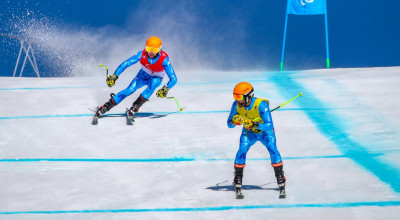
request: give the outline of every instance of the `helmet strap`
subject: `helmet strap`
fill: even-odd
[[[249,106],[251,102],[253,97],[254,97],[254,92],[253,94],[254,89],[253,88],[250,92],[245,95],[243,95],[243,97],[245,101],[245,106]]]
[[[244,97],[245,101],[245,105],[246,107],[250,105],[252,98],[251,96],[246,96]]]

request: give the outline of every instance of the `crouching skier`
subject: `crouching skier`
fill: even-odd
[[[271,158],[271,163],[274,170],[278,185],[280,189],[280,194],[279,198],[286,198],[285,187],[286,178],[284,176],[282,159],[276,145],[276,138],[268,100],[254,97],[254,90],[251,84],[246,82],[241,82],[236,85],[233,91],[234,100],[227,122],[229,128],[233,128],[237,125],[244,125],[240,139],[240,144],[239,149],[236,155],[234,166],[234,177],[233,184],[235,188],[237,198],[243,198],[241,191],[242,186],[243,170],[245,166],[246,155],[251,146],[260,141],[267,149]]]
[[[154,93],[155,89],[160,85],[165,74],[167,74],[169,78],[169,82],[156,92],[157,97],[163,98],[167,96],[168,91],[176,84],[177,80],[176,76],[169,59],[168,55],[162,49],[162,43],[161,39],[155,36],[149,37],[146,42],[146,46],[144,50],[139,52],[118,66],[114,74],[107,77],[107,85],[112,88],[121,73],[127,68],[140,61],[143,66],[127,88],[121,91],[115,95],[111,94],[110,100],[100,107],[98,107],[93,120],[93,124],[97,124],[98,118],[115,106],[117,105],[128,96],[134,93],[138,89],[146,85],[147,87],[132,105],[132,106],[127,112],[128,117],[133,121],[133,115],[138,112],[140,107],[149,100],[150,96]]]

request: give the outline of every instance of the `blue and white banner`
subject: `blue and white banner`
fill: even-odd
[[[287,10],[287,14],[304,15],[326,14],[326,0],[288,0]]]

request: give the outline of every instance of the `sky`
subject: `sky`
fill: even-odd
[[[99,63],[106,63],[113,70],[122,62],[143,48],[147,37],[156,35],[163,39],[164,45],[163,49],[168,53],[176,70],[199,70],[206,69],[229,70],[259,70],[270,71],[279,70],[282,46],[285,17],[286,1],[235,1],[220,0],[216,1],[174,0],[118,0],[114,1],[92,0],[83,1],[73,0],[64,1],[12,0],[1,0],[0,5],[0,33],[12,34],[31,39],[38,43],[33,46],[40,70],[42,76],[74,76],[95,74]],[[353,1],[337,0],[327,0],[330,58],[332,68],[395,66],[400,66],[400,21],[400,15],[397,11],[400,1],[358,0]],[[303,16],[289,15],[284,64],[286,70],[296,70],[324,68],[326,59],[324,20],[323,15]],[[12,76],[19,50],[19,42],[0,36],[0,76]],[[29,63],[24,72],[24,76],[35,76]]]

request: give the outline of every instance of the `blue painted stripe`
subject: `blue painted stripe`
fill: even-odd
[[[282,160],[295,160],[314,159],[329,159],[342,158],[346,158],[349,156],[343,155],[319,155],[315,156],[310,156],[292,157],[282,157]],[[236,159],[232,158],[215,158],[213,159],[205,159],[203,160],[210,161],[233,161]],[[245,160],[254,161],[260,161],[270,160],[270,158],[248,158]],[[382,153],[371,153],[367,155],[359,155],[362,156],[375,157],[385,155]]]
[[[31,214],[57,214],[86,213],[126,213],[149,212],[190,212],[213,211],[240,210],[265,209],[271,209],[294,208],[343,208],[366,207],[376,206],[379,207],[383,207],[400,206],[400,201],[377,201],[373,202],[354,202],[332,203],[317,203],[295,204],[276,204],[260,205],[238,206],[227,206],[205,207],[197,207],[175,208],[158,208],[136,209],[108,209],[86,210],[65,210],[43,211],[0,211],[1,215]]]
[[[227,110],[216,110],[214,111],[185,111],[179,112],[181,111],[169,112],[140,112],[135,115],[135,116],[140,117],[153,116],[169,114],[209,114],[228,113],[231,111]],[[22,116],[7,116],[1,117],[0,115],[0,120],[19,119],[25,119],[46,118],[55,118],[76,117],[93,117],[94,112],[93,114],[68,114],[70,115],[65,114],[45,115]],[[275,111],[323,111],[334,110],[336,109],[330,108],[286,108],[284,109],[278,109]],[[125,113],[108,113],[110,114],[106,114],[103,116],[125,116]]]
[[[0,88],[0,91],[6,91],[25,90],[49,90],[68,89],[78,89],[97,88],[104,88],[105,85],[99,85],[97,86],[73,86],[53,87],[35,87],[15,88]],[[215,81],[187,82],[180,82],[180,85],[183,86],[204,85],[221,84],[233,84],[237,83],[237,81],[231,80],[225,80],[221,81]],[[268,80],[262,79],[255,79],[253,80],[248,81],[253,83],[257,82],[263,82]]]
[[[42,118],[46,118],[69,117],[85,117],[92,116],[93,118],[93,114],[79,114],[63,115],[58,114],[54,115],[45,115],[27,116],[16,116],[4,117],[0,117],[1,120],[14,119],[29,119]]]
[[[172,158],[149,158],[147,159],[143,158],[139,159],[131,158],[30,158],[8,159],[0,159],[0,162],[142,162],[140,163],[147,162],[179,162],[202,161],[234,161],[234,158],[207,158],[209,159],[182,157],[176,157]],[[290,157],[283,157],[283,160],[293,160],[314,159],[329,159],[342,158],[346,158],[346,155],[320,155],[318,156],[312,156]],[[247,160],[252,161],[267,161],[271,158],[247,158]],[[363,155],[364,156],[374,157],[384,155],[381,153],[377,154],[373,154]]]
[[[185,158],[181,157],[179,158],[157,158],[141,159],[117,158],[113,159],[99,158],[30,158],[10,159],[0,159],[0,162],[176,162],[193,161],[196,159],[192,158]]]
[[[37,87],[19,88],[0,88],[0,91],[4,91],[21,90],[47,90],[64,89],[80,89],[95,88],[100,86],[72,86],[70,87]]]
[[[303,111],[315,125],[321,134],[323,134],[328,140],[332,141],[345,156],[351,158],[360,165],[375,175],[383,182],[389,184],[392,189],[400,194],[400,174],[399,170],[391,164],[383,161],[375,157],[368,157],[369,153],[366,147],[354,139],[344,130],[346,126],[344,126],[345,120],[339,117],[331,111],[317,111],[319,112]],[[282,94],[288,99],[300,91],[305,95],[300,99],[296,101],[296,105],[300,106],[300,108],[327,108],[327,106],[302,85],[293,79],[292,75],[296,73],[286,72],[278,72],[276,73],[271,73],[273,81]]]
[[[105,85],[98,85],[96,86],[78,86],[50,87],[35,87],[15,88],[0,88],[0,91],[4,91],[23,90],[47,90],[68,89],[77,89],[98,88],[104,88]],[[190,82],[180,82],[179,85],[182,86],[204,85],[223,84],[230,84],[235,85],[237,82],[237,80],[222,80],[218,81],[210,81]],[[251,83],[266,82],[271,82],[271,80],[269,79],[268,79],[255,78],[251,79],[246,80]],[[297,76],[293,76],[293,77],[300,78],[309,78],[309,76],[301,75]]]
[[[54,118],[75,117],[93,117],[94,113],[90,114],[72,114],[68,115],[62,114],[50,115],[46,115],[26,116],[16,116],[4,117],[0,117],[0,120],[15,119],[24,119],[45,118]],[[218,111],[185,111],[179,112],[181,111],[171,112],[140,112],[135,115],[135,116],[140,117],[153,116],[169,114],[199,114],[220,113],[229,113],[229,111],[225,111],[225,110],[220,111],[216,110]],[[106,114],[103,116],[125,116],[125,113],[108,113],[110,114]]]

